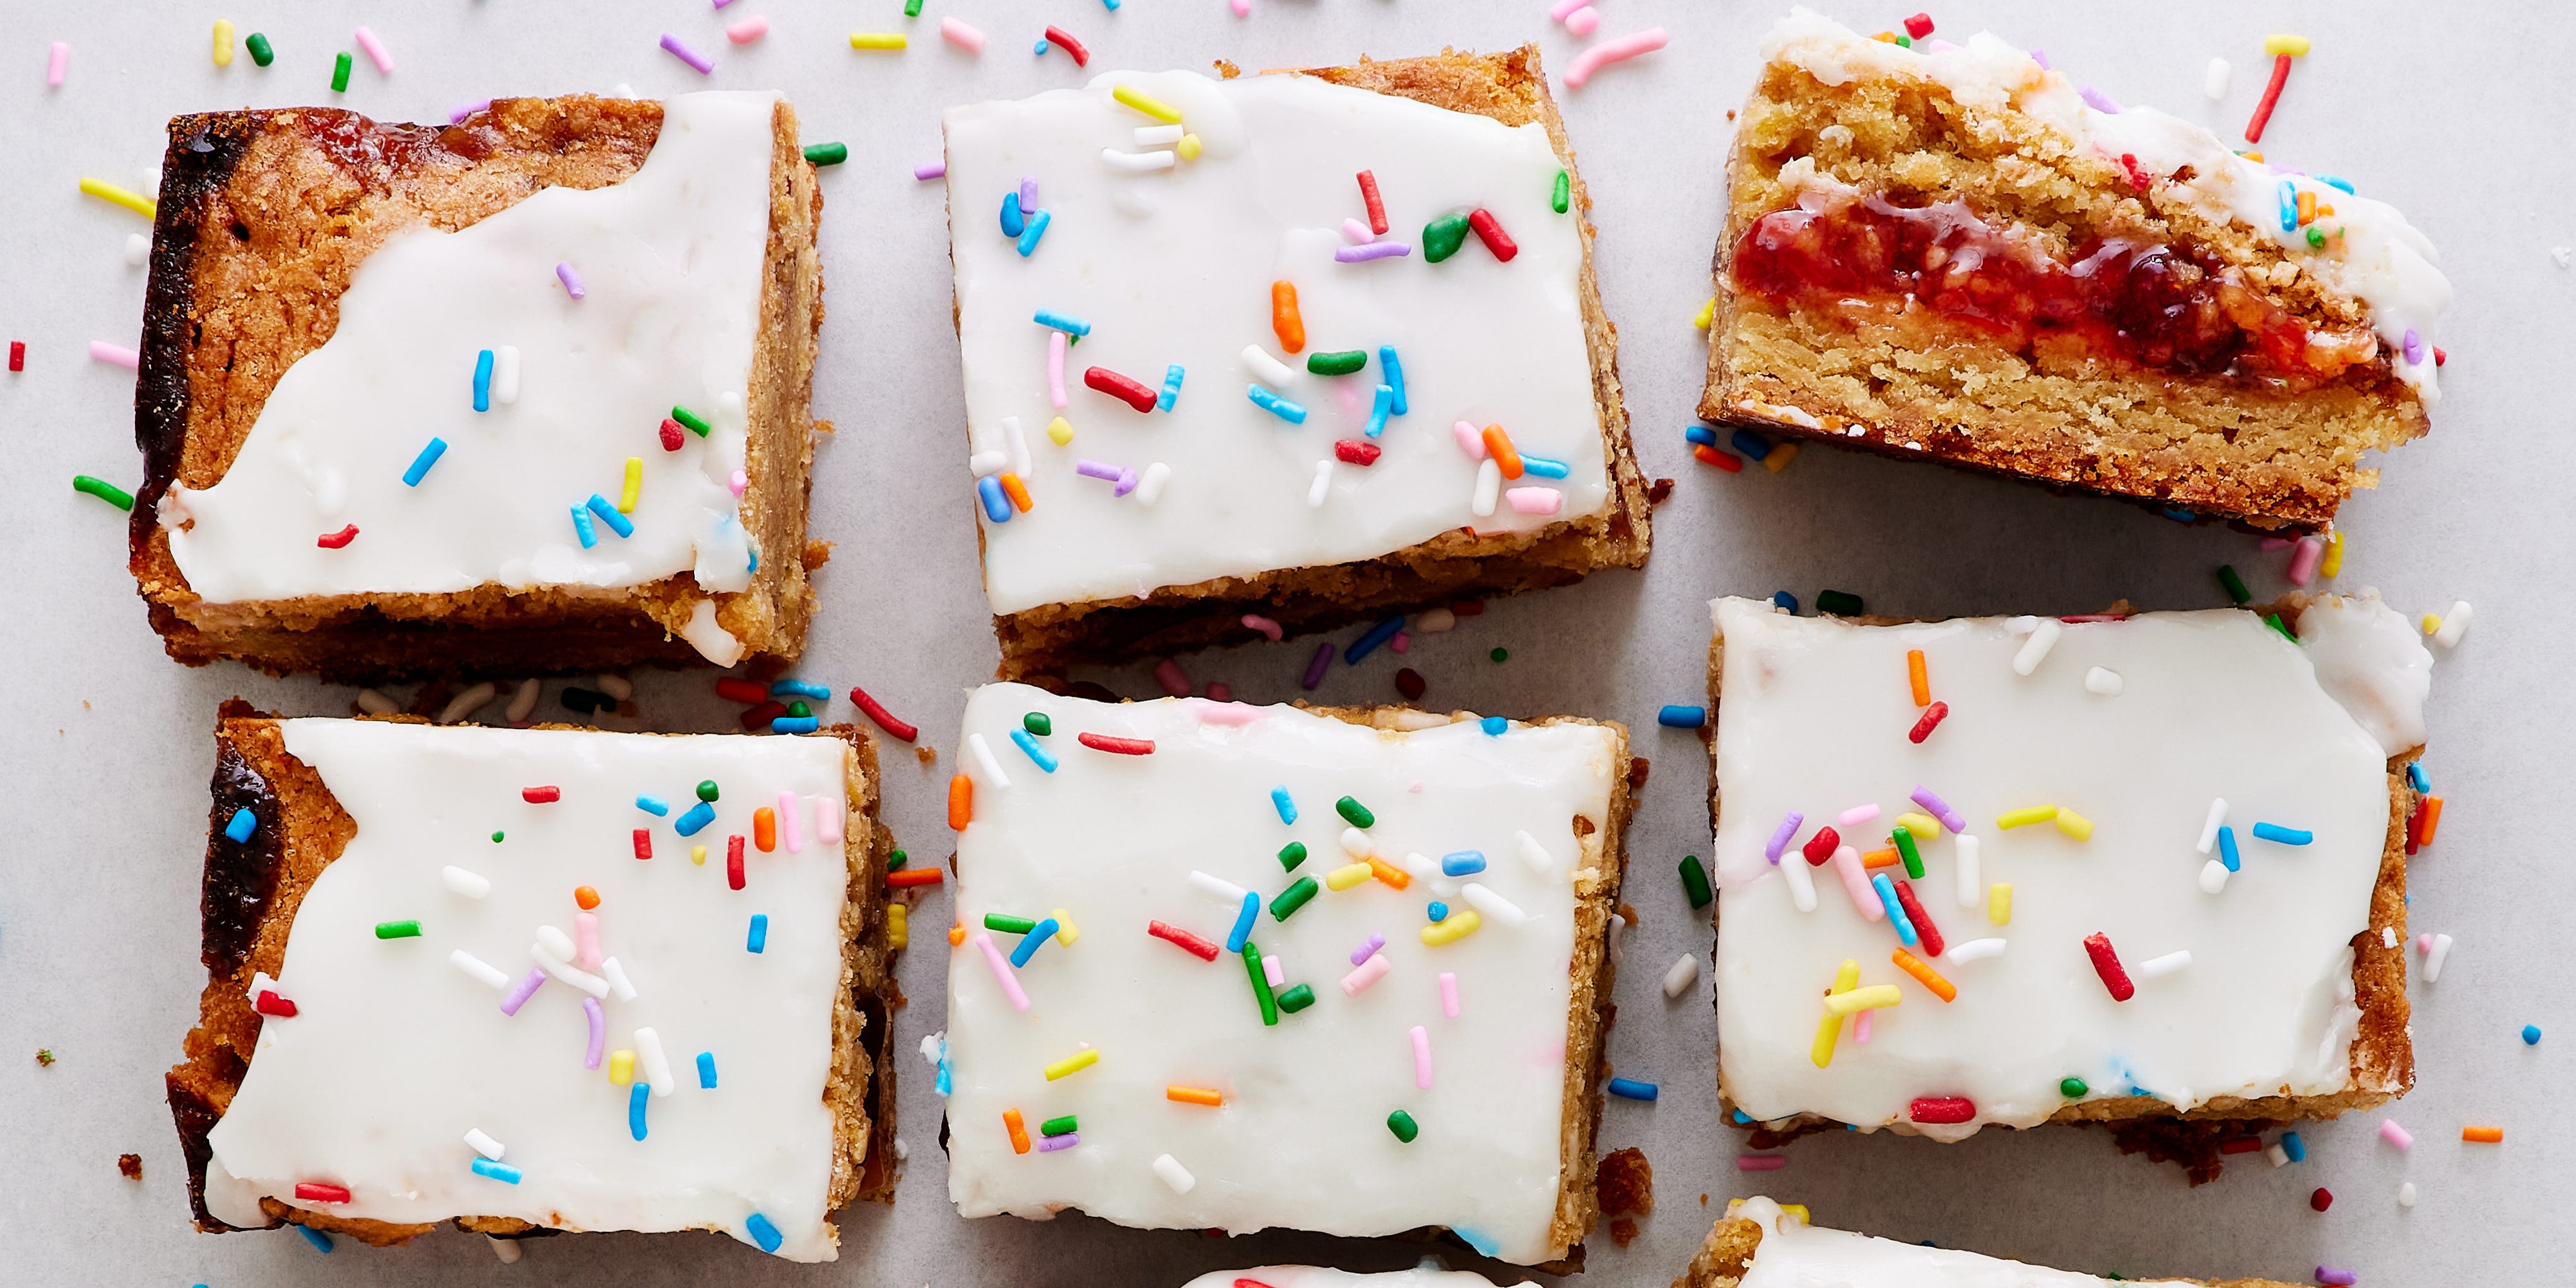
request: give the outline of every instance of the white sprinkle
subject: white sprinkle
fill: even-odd
[[[521,362],[520,352],[515,346],[499,345],[494,348],[494,363],[489,386],[490,401],[495,404],[506,405],[515,404],[519,395]]]
[[[452,723],[460,720],[487,705],[498,695],[498,687],[489,682],[481,682],[458,694],[443,707],[438,717],[438,723]]]
[[[1196,889],[1229,906],[1239,906],[1247,893],[1245,889],[1201,871],[1194,870],[1189,874],[1188,881]]]
[[[620,702],[630,700],[633,696],[633,687],[630,681],[619,675],[603,673],[594,677],[595,687]]]
[[[507,720],[513,724],[525,721],[530,717],[540,696],[541,686],[539,679],[531,677],[521,682],[504,713]]]
[[[1002,770],[983,734],[977,733],[969,735],[969,747],[977,766],[988,785],[995,788],[1006,789],[1011,786],[1010,780]]]
[[[463,1139],[473,1149],[487,1159],[498,1161],[504,1157],[506,1150],[505,1146],[478,1128],[468,1130]]]
[[[1980,872],[1980,840],[1973,835],[1961,834],[1953,838],[1956,880],[1955,892],[1960,906],[1974,908],[1984,905],[1987,898]]]
[[[460,948],[451,952],[449,958],[451,963],[480,982],[497,989],[507,990],[513,982],[510,976]]]
[[[1155,505],[1171,475],[1171,469],[1164,463],[1156,462],[1151,464],[1142,473],[1133,495],[1140,506],[1150,508]]]
[[[2228,61],[2222,58],[2211,58],[2205,74],[2204,89],[2206,97],[2213,101],[2224,99],[2229,89],[2232,69]]]
[[[908,1147],[902,1138],[897,1137],[894,1142],[894,1153],[899,1163],[908,1160]]]
[[[1177,1194],[1187,1194],[1195,1185],[1195,1177],[1170,1154],[1162,1154],[1153,1161],[1152,1168],[1157,1176]]]
[[[1501,492],[1501,473],[1498,462],[1489,457],[1478,466],[1471,502],[1471,513],[1478,518],[1492,517]]]
[[[2008,946],[2007,940],[1999,937],[1988,937],[1963,942],[1951,946],[1945,957],[1954,965],[1962,965],[2003,954]]]
[[[2012,617],[2005,622],[2005,629],[2008,634],[2016,636],[2028,635],[2035,630],[2042,619],[2028,615]]]
[[[918,1049],[922,1057],[935,1068],[940,1062],[944,1046],[944,1030],[923,1036]]]
[[[1307,495],[1307,502],[1310,508],[1320,508],[1328,497],[1332,478],[1333,462],[1331,457],[1318,461],[1315,477]]]
[[[1471,881],[1464,884],[1460,892],[1478,911],[1507,927],[1515,927],[1525,924],[1530,918],[1524,910],[1480,883]]]
[[[1516,831],[1514,838],[1515,851],[1533,871],[1545,876],[1556,869],[1556,860],[1543,844],[1525,830]]]
[[[2471,615],[2471,605],[2466,601],[2456,601],[2442,617],[2439,626],[2434,635],[2434,642],[2446,649],[2454,647],[2460,642],[2469,626]]]
[[[2198,876],[2199,887],[2204,893],[2215,895],[2222,892],[2231,874],[2222,861],[2213,858],[2205,863]]]
[[[1181,124],[1168,124],[1149,127],[1136,127],[1134,131],[1134,142],[1137,147],[1144,148],[1173,145],[1180,142],[1185,132]]]
[[[1007,454],[1000,450],[988,450],[973,453],[970,457],[970,471],[978,478],[996,475],[1002,472],[1010,462]]]
[[[492,887],[489,879],[460,867],[449,865],[442,868],[442,880],[448,889],[467,898],[482,899],[489,893]]]
[[[2144,961],[2134,968],[2135,977],[2143,979],[2152,979],[2187,968],[2191,963],[2191,954],[2187,949],[2177,951]]]
[[[1012,471],[1024,481],[1033,474],[1033,459],[1026,435],[1018,417],[1003,417],[1001,425]]]
[[[2276,1168],[2287,1165],[2289,1161],[2286,1149],[2277,1143],[2267,1147],[2264,1152],[2271,1165]]]
[[[2214,798],[2208,812],[2196,848],[2196,852],[2206,856],[2211,853],[2220,828],[2224,823],[2228,808],[2225,798]]]
[[[539,944],[548,952],[561,959],[569,961],[577,956],[576,944],[563,931],[550,925],[540,925],[536,932]]]
[[[609,987],[605,980],[574,967],[557,955],[548,953],[543,945],[531,945],[531,954],[537,965],[548,974],[595,997],[606,997]]]
[[[642,1072],[652,1088],[654,1098],[667,1097],[673,1093],[675,1083],[667,1055],[655,1029],[651,1027],[639,1027],[633,1031],[632,1038]]]
[[[1411,630],[1422,633],[1445,633],[1456,626],[1456,616],[1450,608],[1440,607],[1425,611],[1415,617]]]
[[[2397,936],[2392,926],[2383,926],[2381,932],[2383,948],[2394,949],[2397,945]]]
[[[1838,817],[1839,826],[1845,828],[1855,827],[1876,819],[1881,813],[1880,807],[1873,802],[1845,809]]]
[[[2401,1183],[2397,1193],[2397,1202],[2401,1207],[2410,1208],[2416,1205],[2418,1193],[2416,1185],[2410,1181]]]
[[[1784,855],[1784,859],[1793,859],[1778,865],[1789,890],[1794,907],[1801,913],[1813,912],[1817,905],[1817,897],[1809,867],[1801,856]]]
[[[521,1259],[522,1251],[517,1240],[487,1235],[487,1242],[499,1260],[504,1264],[515,1264]]]
[[[2424,978],[2428,984],[2437,981],[2453,944],[2453,938],[2446,934],[2436,934],[2429,952],[2425,953]]]
[[[1694,987],[1699,977],[1700,970],[1698,958],[1693,953],[1684,953],[1667,969],[1662,982],[1663,993],[1669,998],[1677,998]]]
[[[601,973],[608,982],[615,997],[622,1002],[633,1002],[637,996],[637,991],[616,957],[606,957],[601,964]]]
[[[140,233],[131,233],[126,240],[124,248],[124,260],[130,266],[142,266],[149,258],[150,242],[146,236]]]
[[[1366,834],[1353,827],[1345,827],[1338,836],[1337,841],[1342,850],[1355,859],[1367,859],[1374,851],[1374,847]]]
[[[1172,168],[1177,162],[1176,153],[1169,150],[1135,153],[1104,148],[1101,153],[1103,161],[1114,169],[1129,172],[1147,172]]]
[[[2571,264],[2571,248],[2564,246],[2550,248],[2550,255],[2556,265],[2562,269],[2568,269]]]
[[[260,992],[277,990],[278,982],[265,971],[255,971],[253,981],[243,994],[246,999],[255,1002]]]
[[[2097,666],[2089,669],[2084,677],[2084,685],[2088,692],[2102,696],[2119,696],[2125,685],[2119,673]]]
[[[398,704],[390,697],[372,688],[360,690],[356,700],[358,706],[363,713],[374,715],[383,715],[392,714],[400,709]]]
[[[2012,665],[2016,673],[2023,676],[2031,675],[2051,650],[2062,632],[2062,625],[2052,618],[2038,620],[2029,638],[2013,658]]]
[[[1293,379],[1294,371],[1258,345],[1247,345],[1241,355],[1242,361],[1262,382],[1275,388],[1283,388]]]

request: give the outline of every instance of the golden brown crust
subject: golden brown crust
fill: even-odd
[[[662,107],[654,101],[576,97],[502,100],[450,127],[391,126],[336,109],[301,108],[202,114],[173,119],[155,233],[136,417],[147,472],[131,521],[131,566],[151,620],[172,658],[194,666],[230,656],[270,672],[319,671],[335,679],[371,680],[444,673],[511,675],[696,662],[698,653],[674,633],[702,596],[689,572],[630,589],[478,587],[454,594],[368,594],[209,605],[191,592],[159,525],[157,503],[173,482],[200,489],[222,479],[284,371],[335,331],[339,300],[359,264],[394,235],[415,228],[462,229],[548,187],[590,189],[620,183],[642,165],[660,131]],[[746,592],[716,595],[719,622],[756,658],[794,659],[813,601],[802,559],[811,444],[808,393],[821,309],[820,188],[797,147],[794,111],[782,101],[774,118],[770,234],[751,384],[746,521],[767,557]]]
[[[1615,328],[1602,308],[1592,260],[1591,204],[1533,45],[1504,53],[1483,55],[1446,50],[1434,56],[1284,72],[1493,118],[1507,125],[1544,124],[1570,179],[1570,206],[1584,250],[1579,292],[1611,487],[1611,506],[1602,516],[1556,523],[1530,533],[1479,534],[1460,528],[1378,558],[1325,567],[1285,569],[1156,589],[1148,595],[1046,606],[994,618],[1003,657],[996,677],[1008,681],[1061,673],[1077,662],[1111,662],[1142,654],[1180,651],[1248,639],[1240,618],[1256,611],[1301,634],[1459,599],[1562,585],[1606,567],[1643,567],[1651,545],[1647,483],[1635,460],[1617,367]]]
[[[1763,1227],[1752,1220],[1731,1215],[1719,1220],[1681,1276],[1673,1282],[1672,1288],[1736,1288],[1752,1264],[1763,1234]],[[2212,1288],[2300,1288],[2294,1284],[2264,1279],[2232,1279],[2220,1281],[2206,1280],[2185,1280]]]

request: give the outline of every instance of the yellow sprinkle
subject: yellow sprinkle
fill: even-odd
[[[233,60],[234,24],[228,19],[216,19],[212,28],[212,62],[218,66],[228,66]]]
[[[615,1085],[628,1085],[632,1083],[636,1055],[634,1051],[621,1049],[612,1053],[608,1062],[608,1070],[609,1080]]]
[[[1073,431],[1068,421],[1062,416],[1056,416],[1046,427],[1046,432],[1051,441],[1060,447],[1069,444],[1073,437]]]
[[[1843,1017],[1828,1013],[1821,1018],[1811,1053],[1812,1062],[1820,1069],[1829,1066],[1835,1052]],[[1859,968],[1856,960],[1846,959],[1838,969],[1833,985],[1828,991],[1829,996],[1850,992],[1857,986]]]
[[[2311,50],[2311,41],[2303,36],[2285,33],[2277,33],[2266,36],[2263,48],[2267,56],[2287,55],[2295,58],[2306,55]]]
[[[1129,86],[1121,85],[1112,90],[1114,100],[1146,115],[1167,123],[1181,123],[1182,115],[1178,110]]]
[[[691,852],[691,861],[694,866],[704,866],[706,859],[707,847],[703,845],[693,845]]]
[[[1802,1225],[1811,1223],[1809,1210],[1804,1204],[1779,1204],[1778,1206],[1783,1213],[1794,1215]]]
[[[1203,143],[1199,136],[1194,133],[1185,133],[1177,147],[1177,152],[1182,160],[1188,161],[1197,159],[1202,153]]]
[[[2258,163],[2262,163],[2266,160],[2260,151],[2247,151],[2238,153],[2242,158]]]
[[[1826,997],[1824,1004],[1827,1014],[1838,1018],[1863,1010],[1884,1008],[1901,1004],[1902,996],[1897,986],[1888,984],[1856,988]]]
[[[1715,299],[1713,295],[1703,306],[1695,316],[1693,325],[1698,329],[1706,330],[1712,327]]]
[[[2427,612],[2421,616],[2419,624],[2422,634],[2429,636],[2435,634],[2441,626],[2441,618],[2436,614]]]
[[[1059,929],[1054,938],[1060,945],[1071,945],[1079,938],[1080,932],[1065,909],[1057,908],[1052,910],[1052,914],[1059,924]]]
[[[2055,815],[2053,822],[2060,831],[2078,841],[2088,841],[2093,831],[2093,822],[2071,810],[2061,808],[2054,811]]]
[[[1918,812],[1906,812],[1897,817],[1896,824],[1904,827],[1919,840],[1935,838],[1941,835],[1940,824],[1934,819]]]
[[[2321,559],[2318,571],[2323,577],[2332,578],[2338,575],[2343,560],[2345,549],[2344,535],[2338,531],[2327,534],[2325,551]]]
[[[1780,473],[1795,458],[1799,450],[1798,443],[1787,441],[1775,441],[1770,451],[1763,460],[1764,467],[1774,473]]]
[[[902,50],[908,46],[907,36],[901,33],[871,33],[861,32],[851,34],[850,41],[851,47],[856,50]]]
[[[906,905],[900,902],[893,902],[888,904],[888,942],[891,949],[904,949],[908,943],[908,910]]]
[[[1421,931],[1421,941],[1428,946],[1440,946],[1455,942],[1479,928],[1482,920],[1474,909],[1455,909],[1444,921],[1424,926]]]
[[[93,178],[83,177],[78,182],[79,192],[109,201],[150,218],[157,218],[157,206],[154,201],[125,188]]]
[[[1347,890],[1371,879],[1374,871],[1369,864],[1363,862],[1334,869],[1325,874],[1325,882],[1328,888],[1335,891]]]
[[[619,513],[631,513],[635,508],[640,491],[643,462],[641,456],[630,456],[626,462],[624,483],[618,507]]]
[[[2051,804],[2007,811],[1997,817],[1998,828],[2005,829],[2051,821],[2058,816],[2059,808]]]
[[[2012,905],[2012,887],[2010,883],[1992,883],[1989,888],[1988,913],[1990,924],[2001,926],[2010,924]]]
[[[1099,1059],[1098,1049],[1086,1049],[1074,1055],[1046,1065],[1044,1071],[1047,1080],[1057,1080],[1091,1066]]]

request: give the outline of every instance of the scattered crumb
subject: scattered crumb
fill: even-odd
[[[1608,1230],[1616,1246],[1626,1248],[1638,1235],[1638,1228],[1635,1221],[1625,1216],[1613,1219]]]
[[[1220,59],[1214,60],[1213,65],[1223,79],[1230,80],[1239,77],[1241,73],[1240,68],[1229,60]]]
[[[1727,120],[1731,121],[1735,120],[1737,114],[1734,109],[1728,109],[1725,114]]]
[[[1639,924],[1639,915],[1631,904],[1620,902],[1615,909],[1616,914],[1624,923],[1633,928]]]
[[[129,1180],[140,1181],[143,1173],[141,1156],[134,1153],[124,1153],[119,1156],[117,1165],[121,1175]]]
[[[924,765],[934,764],[938,756],[935,747],[925,744],[917,744],[913,750],[918,762]]]
[[[55,1063],[55,1056],[50,1048],[38,1048],[35,1058],[40,1067],[48,1067]]]
[[[1649,505],[1660,505],[1670,498],[1675,486],[1675,480],[1671,478],[1655,478],[1651,483],[1648,492]]]
[[[1596,1176],[1601,1210],[1606,1214],[1634,1213],[1640,1216],[1651,1215],[1653,1206],[1651,1165],[1641,1150],[1631,1147],[1615,1151],[1599,1160]]]
[[[1699,1195],[1699,1204],[1704,1207],[1708,1205],[1709,1195],[1704,1192]]]

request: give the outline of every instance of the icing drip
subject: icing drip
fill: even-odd
[[[2393,758],[2425,744],[2424,705],[2429,693],[2433,660],[2419,633],[2400,614],[2382,602],[2374,588],[2357,597],[2321,596],[2310,601],[2298,614],[2294,628],[2314,668],[2318,681]]]

